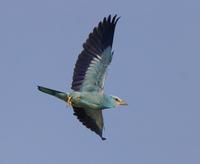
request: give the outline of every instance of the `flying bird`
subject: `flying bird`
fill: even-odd
[[[106,94],[104,91],[104,83],[106,75],[107,68],[111,62],[114,52],[112,51],[112,47],[115,28],[118,21],[120,17],[110,15],[99,22],[98,26],[93,29],[85,43],[83,45],[83,50],[79,55],[75,65],[72,83],[71,87],[72,91],[68,93],[58,91],[44,87],[38,86],[39,91],[43,92],[50,95],[54,96],[66,102],[69,106],[73,108],[74,114],[82,124],[101,137],[102,141],[103,140],[107,139],[102,136],[104,125],[103,117],[102,112],[105,109],[114,108],[120,105],[128,105],[125,101],[116,96]]]

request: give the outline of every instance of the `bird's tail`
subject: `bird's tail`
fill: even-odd
[[[68,98],[68,94],[63,92],[58,91],[44,87],[40,86],[38,86],[38,90],[45,93],[56,97],[62,100],[67,102]]]

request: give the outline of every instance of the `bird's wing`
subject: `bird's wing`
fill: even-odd
[[[105,18],[98,24],[99,25],[92,30],[94,31],[90,33],[88,38],[84,44],[83,45],[83,50],[80,54],[76,63],[74,70],[72,86],[71,88],[76,91],[93,91],[102,92],[103,90],[106,71],[106,70],[112,59],[112,46],[115,28],[116,24],[119,19],[116,14],[112,19],[110,14],[108,17],[109,18]]]
[[[103,119],[102,110],[92,110],[80,108],[73,107],[74,111],[74,115],[77,116],[78,120],[84,125],[92,131],[93,131],[100,136],[102,140],[103,140],[107,139],[102,136],[102,135],[104,124]]]

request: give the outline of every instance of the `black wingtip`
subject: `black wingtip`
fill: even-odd
[[[101,138],[103,141],[107,139],[103,137],[102,137]]]
[[[116,14],[112,17],[111,13],[107,18],[105,16],[103,20],[104,21],[106,21],[106,18],[108,22],[115,24],[117,24],[118,20],[122,17],[121,16],[117,16],[117,14]]]
[[[115,25],[117,23],[120,18],[121,20],[121,16],[119,16],[115,21]],[[116,16],[117,16],[117,15],[116,14]]]
[[[98,134],[101,138],[103,141],[107,139],[106,138],[102,136],[102,132],[99,134]]]

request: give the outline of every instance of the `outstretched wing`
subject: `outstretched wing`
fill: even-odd
[[[74,109],[74,114],[79,120],[84,125],[92,131],[93,131],[100,136],[102,140],[103,140],[107,139],[102,136],[102,134],[104,125],[102,113],[102,110],[92,110],[80,108],[73,107]]]
[[[113,53],[112,52],[112,46],[115,28],[116,24],[119,19],[116,14],[112,19],[110,14],[109,14],[108,18],[104,18],[98,25],[99,26],[94,28],[92,33],[90,33],[88,38],[84,44],[83,45],[83,50],[79,56],[74,69],[73,79],[72,86],[71,88],[76,91],[86,91],[93,92],[91,91],[101,92],[103,91],[104,83],[105,76],[107,68],[110,63],[111,62]]]

